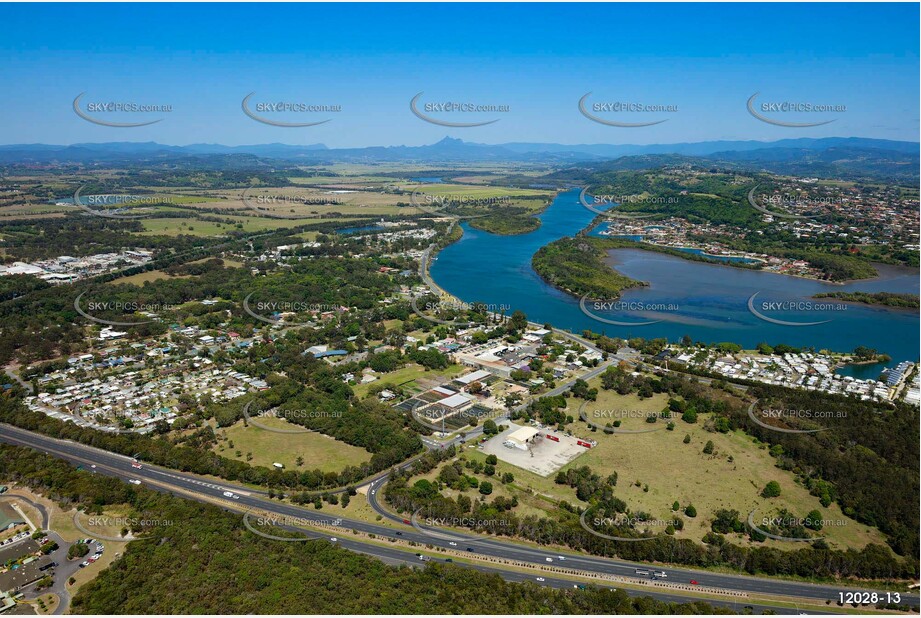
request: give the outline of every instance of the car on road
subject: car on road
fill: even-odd
[[[652,574],[653,578],[667,578],[667,574],[663,571],[653,571]]]
[[[411,521],[407,519],[404,519],[402,520],[404,524],[411,525]]]
[[[699,582],[696,580],[693,579],[688,582],[692,585],[699,585]]]
[[[131,479],[130,478],[129,483],[136,485],[141,485],[141,481],[137,479]]]
[[[536,581],[540,582],[544,582],[546,581],[545,579],[541,577],[537,577],[536,580]]]
[[[453,562],[453,559],[451,558],[447,558],[446,557],[445,562]]]
[[[92,463],[91,468],[95,469],[97,467],[94,463],[93,465]]]
[[[397,531],[394,533],[398,536],[402,536],[403,535],[402,531]]]
[[[140,463],[134,462],[131,464],[133,468],[140,469],[142,468],[142,465]]]
[[[468,547],[465,549],[469,552],[473,552],[475,551],[474,548],[470,547]]]
[[[558,560],[563,561],[565,560],[565,557],[563,556],[557,556]]]
[[[88,566],[89,566],[90,563],[87,561],[83,561],[85,562],[80,563],[79,568],[84,568]]]
[[[546,562],[553,562],[553,558],[549,557],[547,557],[545,558]]]
[[[336,542],[339,540],[335,537],[331,537],[330,540],[332,542]]]
[[[449,542],[449,545],[452,546],[457,546],[457,543],[452,541],[453,542]]]

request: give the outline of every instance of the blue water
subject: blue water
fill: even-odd
[[[764,301],[839,302],[832,299],[817,301],[810,298],[814,293],[851,290],[918,293],[918,270],[884,267],[878,279],[839,285],[721,265],[689,261],[676,257],[635,249],[612,250],[609,262],[627,276],[650,283],[649,287],[625,291],[622,301],[678,305],[678,311],[599,313],[605,318],[628,322],[664,320],[650,325],[617,326],[599,322],[582,313],[577,300],[547,285],[530,267],[531,256],[542,246],[564,236],[572,236],[587,225],[594,215],[579,203],[577,190],[560,193],[554,203],[540,215],[542,226],[530,234],[511,236],[494,235],[462,225],[465,235],[458,241],[440,252],[430,271],[437,284],[467,302],[479,301],[495,305],[506,304],[525,312],[530,319],[577,332],[588,329],[612,336],[679,339],[685,334],[704,342],[732,341],[750,348],[762,341],[846,352],[861,344],[891,355],[894,362],[919,359],[919,312],[849,304],[844,311],[761,311],[769,317],[797,322],[832,321],[817,326],[785,326],[766,322],[752,315],[747,309],[748,298],[758,291],[756,309]],[[882,367],[848,369],[876,373]]]
[[[418,178],[412,178],[411,181],[421,183],[442,183],[442,177],[420,177]]]

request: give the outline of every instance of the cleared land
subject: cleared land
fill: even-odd
[[[885,544],[883,535],[876,529],[846,518],[836,503],[826,508],[800,484],[792,473],[777,468],[768,448],[742,432],[717,433],[704,428],[708,415],[701,415],[694,425],[675,418],[675,431],[665,430],[666,420],[660,418],[655,424],[645,423],[645,413],[661,411],[668,398],[660,396],[643,401],[633,395],[621,396],[612,391],[600,390],[597,402],[589,402],[586,406],[587,417],[597,424],[604,425],[605,419],[592,419],[593,410],[637,412],[625,418],[618,429],[634,431],[662,427],[658,431],[634,434],[609,435],[601,431],[592,432],[584,422],[577,420],[571,428],[576,435],[590,436],[599,443],[565,468],[587,465],[601,475],[618,472],[618,495],[634,511],[645,511],[655,517],[666,519],[674,515],[670,508],[677,499],[682,509],[692,503],[697,510],[697,517],[691,518],[679,513],[686,523],[682,536],[699,540],[709,531],[713,513],[719,509],[733,509],[739,511],[743,520],[754,509],[757,520],[774,515],[778,509],[785,508],[801,518],[815,508],[828,520],[842,520],[846,525],[827,525],[820,533],[835,547],[861,547],[871,542]],[[777,481],[782,489],[780,497],[769,499],[761,498],[760,493],[769,481]],[[768,541],[781,549],[795,549],[797,543]],[[583,401],[571,399],[569,405],[574,415]],[[708,440],[713,442],[714,451],[711,455],[702,452]],[[684,435],[691,435],[690,444],[683,444]],[[740,537],[734,537],[734,542],[744,542]]]
[[[371,454],[361,448],[353,446],[316,432],[306,432],[293,434],[272,432],[253,426],[245,427],[242,420],[232,426],[216,430],[219,436],[226,434],[228,440],[219,442],[212,450],[223,456],[247,462],[247,453],[253,454],[249,464],[271,467],[274,462],[282,463],[287,470],[311,470],[318,469],[324,472],[339,472],[347,466],[359,465],[370,459]],[[265,426],[290,430],[303,428],[280,419],[262,417],[258,419],[259,423]],[[303,466],[297,467],[296,460],[299,455],[304,461]]]

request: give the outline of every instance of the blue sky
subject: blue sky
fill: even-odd
[[[185,5],[119,4],[1,5],[0,79],[6,110],[0,117],[0,143],[150,141],[172,144],[324,143],[332,147],[431,143],[447,135],[474,142],[657,143],[729,139],[771,140],[795,137],[856,136],[917,141],[919,136],[919,8],[918,4],[493,4]],[[759,101],[812,102],[847,106],[844,113],[773,116],[785,120],[838,119],[829,125],[804,129],[775,126],[755,119],[745,110],[746,99],[760,91]],[[452,121],[501,120],[488,126],[449,129],[424,122],[410,113],[409,100],[422,90],[426,101],[458,101],[509,106],[508,113],[430,115]],[[139,128],[109,128],[84,121],[72,111],[73,98],[86,91],[84,102],[119,101],[173,106],[170,113],[101,115],[105,119],[123,122],[163,118],[158,124]],[[315,127],[281,128],[258,123],[241,113],[242,97],[255,90],[254,100],[340,105],[340,113],[264,115],[291,122],[334,119]],[[676,112],[597,115],[627,122],[669,118],[660,125],[637,128],[609,127],[590,121],[578,112],[577,101],[591,90],[591,101],[626,101],[678,106]]]

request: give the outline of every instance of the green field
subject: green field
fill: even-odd
[[[257,232],[266,230],[295,227],[301,225],[323,223],[334,221],[348,221],[344,219],[322,218],[282,219],[251,217],[228,216],[224,217],[233,221],[233,225],[208,221],[194,220],[182,218],[154,218],[142,220],[145,230],[141,235],[161,235],[176,236],[181,235],[204,236],[221,236],[233,231]]]
[[[249,464],[271,467],[274,462],[282,463],[288,470],[311,470],[318,469],[324,472],[339,472],[347,466],[359,465],[369,460],[372,455],[365,450],[316,432],[307,432],[291,434],[276,433],[252,426],[245,427],[241,421],[231,426],[216,430],[218,437],[226,434],[227,440],[222,440],[213,448],[214,452],[226,457],[246,461],[247,452],[253,454]],[[268,418],[261,418],[257,420],[261,425],[286,429],[303,429],[282,419]],[[298,456],[303,457],[304,465],[299,467],[295,464]],[[241,455],[237,456],[236,451],[240,451]]]
[[[378,380],[367,384],[359,384],[352,387],[357,397],[361,398],[365,397],[372,386],[380,384],[385,384],[395,386],[402,386],[404,390],[419,391],[431,387],[424,384],[419,384],[418,381],[436,381],[441,382],[449,380],[465,372],[466,368],[460,365],[452,365],[445,369],[436,371],[429,370],[417,364],[410,364],[393,372],[377,374]]]
[[[722,508],[738,510],[744,520],[750,511],[755,510],[756,520],[776,514],[777,509],[786,508],[801,518],[815,508],[821,512],[824,519],[845,521],[845,525],[826,526],[821,533],[833,548],[862,547],[871,542],[885,544],[884,536],[876,529],[847,518],[835,502],[827,509],[797,481],[793,473],[777,468],[766,446],[740,431],[724,434],[704,429],[707,415],[700,415],[696,424],[689,424],[677,418],[675,431],[664,430],[666,421],[659,419],[656,424],[647,423],[641,418],[631,418],[623,421],[619,429],[636,430],[658,427],[664,428],[652,433],[609,435],[600,430],[592,433],[584,422],[577,420],[572,427],[574,435],[589,436],[599,444],[562,469],[587,465],[601,475],[618,472],[617,495],[634,511],[643,510],[658,518],[667,519],[672,516],[671,506],[676,499],[683,508],[692,503],[699,513],[695,519],[682,515],[686,525],[682,537],[700,540],[708,530],[714,512]],[[592,410],[632,410],[658,412],[664,407],[668,397],[661,395],[642,401],[635,395],[621,396],[612,391],[600,390],[597,402],[586,404],[587,417],[593,421]],[[778,498],[766,499],[759,495],[769,481],[777,481],[783,490]],[[796,543],[767,541],[780,549],[795,549]],[[571,399],[569,404],[575,418],[582,400]],[[709,455],[702,452],[708,440],[714,443],[714,453]],[[682,443],[685,435],[692,436],[689,444]],[[743,538],[733,536],[733,542],[744,543]],[[603,425],[608,421],[595,419],[596,424]]]

